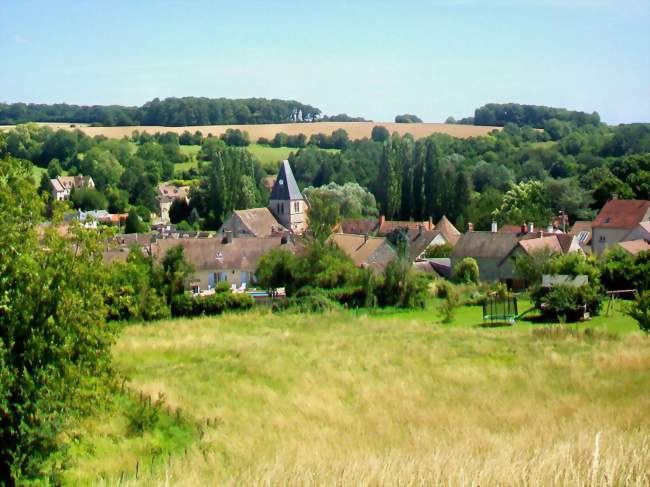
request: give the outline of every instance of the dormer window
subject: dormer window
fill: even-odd
[[[278,182],[279,185],[284,185],[284,181],[281,179],[279,179]]]

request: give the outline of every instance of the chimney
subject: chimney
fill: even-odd
[[[612,200],[617,200],[618,198],[618,193],[613,193],[612,196]]]
[[[366,234],[368,233],[364,234],[364,244],[367,243],[368,239],[368,234]]]
[[[498,227],[498,225],[496,221],[494,219],[491,224],[491,232],[493,233],[497,233]]]
[[[540,230],[537,233],[538,238],[542,238],[544,236],[544,232]]]
[[[428,230],[432,230],[434,229],[434,225],[431,216],[428,219]]]
[[[379,227],[380,227],[384,224],[385,220],[385,216],[382,214],[381,216],[380,214],[379,221]]]
[[[521,228],[521,232],[522,234],[526,234],[528,231],[528,229],[526,223],[522,223]]]
[[[533,233],[534,231],[534,223],[532,222],[531,221],[528,225],[528,232]]]
[[[421,237],[423,233],[424,228],[422,224],[419,224],[418,227],[418,237]]]
[[[471,222],[467,224],[467,232],[473,232],[474,228],[473,222],[472,224]]]
[[[232,230],[225,230],[224,233],[224,243],[232,243],[233,234]]]
[[[547,227],[547,233],[553,233],[554,229],[553,224],[551,223],[549,223]]]

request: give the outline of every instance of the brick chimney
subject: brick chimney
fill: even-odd
[[[434,229],[434,225],[432,219],[432,217],[429,217],[428,220],[428,230],[432,230]]]
[[[379,227],[380,227],[384,224],[385,220],[385,216],[382,214],[381,216],[380,214],[379,221]]]

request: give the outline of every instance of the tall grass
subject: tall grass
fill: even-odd
[[[131,378],[131,387],[156,397],[162,391],[172,407],[179,407],[195,421],[213,419],[203,436],[185,454],[172,456],[167,465],[140,474],[139,485],[640,485],[650,483],[650,340],[636,332],[616,339],[604,334],[579,335],[550,332],[542,336],[528,328],[481,329],[438,325],[435,319],[376,319],[344,313],[321,315],[275,315],[255,312],[243,314],[127,327],[115,349],[116,366]],[[117,483],[117,477],[108,472],[106,484]],[[84,478],[84,471],[76,471],[75,479]]]

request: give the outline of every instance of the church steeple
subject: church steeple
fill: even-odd
[[[303,196],[300,191],[288,161],[283,160],[277,177],[271,192],[269,204],[269,208],[281,224],[290,230],[301,234],[306,228],[306,206]]]

